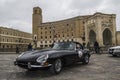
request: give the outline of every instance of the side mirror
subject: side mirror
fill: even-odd
[[[75,51],[78,52],[80,50],[76,48],[75,47]]]
[[[74,50],[77,51],[76,47]]]

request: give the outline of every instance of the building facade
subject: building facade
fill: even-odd
[[[17,30],[13,29],[10,28],[0,27],[0,50],[6,50],[7,51],[9,49],[14,49],[18,46],[20,49],[26,49],[29,42],[30,44],[32,41],[32,34]]]
[[[117,45],[119,45],[120,47],[120,31],[117,31]]]
[[[116,45],[116,15],[114,14],[106,14],[98,12],[92,15],[78,16],[73,18],[57,21],[53,22],[49,22],[43,23],[42,20],[42,9],[39,7],[34,7],[33,10],[33,15],[32,13],[33,19],[32,17],[33,23],[32,21],[33,27],[32,36],[34,41],[36,45],[36,47],[41,47],[39,48],[45,47],[49,47],[54,42],[71,41],[76,41],[81,43],[85,45],[87,45],[88,41],[92,46],[95,41],[99,42],[99,44],[100,46],[113,45],[113,44]]]

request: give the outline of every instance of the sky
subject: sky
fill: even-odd
[[[32,19],[33,7],[39,6],[42,10],[43,20],[43,22],[50,22],[55,21],[62,20],[78,16],[85,15],[91,15],[97,12],[100,12],[108,14],[116,14],[116,23],[117,31],[120,31],[120,9],[119,11],[120,5],[120,0],[0,0],[0,26],[16,29],[26,32],[32,33]]]

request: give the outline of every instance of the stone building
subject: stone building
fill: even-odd
[[[119,45],[120,47],[120,31],[117,31],[117,45]]]
[[[3,49],[6,51],[9,49],[15,49],[17,45],[19,48],[26,49],[28,44],[28,43],[32,42],[32,34],[17,30],[9,28],[1,27],[0,28],[0,50],[4,50]]]
[[[42,19],[42,9],[39,7],[34,7],[33,10],[33,19],[32,17],[33,23],[32,21],[33,27],[33,39],[37,47],[49,47],[54,42],[71,41],[76,41],[84,44],[85,46],[89,41],[92,46],[95,41],[98,41],[100,46],[113,45],[113,44],[116,45],[116,15],[114,14],[106,14],[98,12],[92,15],[77,16],[77,17],[72,18],[58,21],[50,22],[43,23]]]

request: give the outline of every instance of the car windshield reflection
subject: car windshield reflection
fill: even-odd
[[[75,49],[75,44],[71,42],[65,42],[67,43],[61,42],[57,42],[59,43],[55,43],[53,47],[53,49],[63,50],[66,49],[71,50]]]

